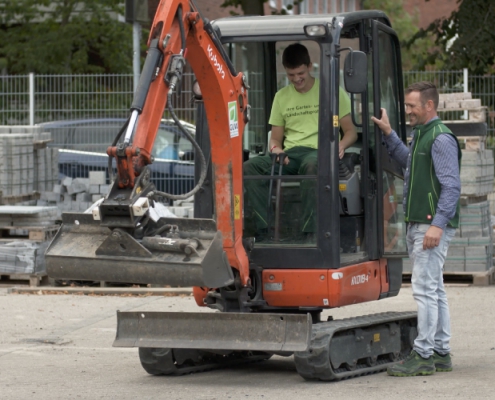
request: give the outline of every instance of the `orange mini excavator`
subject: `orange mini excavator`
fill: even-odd
[[[254,360],[266,360],[273,355],[294,356],[297,371],[306,379],[334,380],[379,371],[410,353],[418,324],[414,312],[377,314],[342,320],[321,317],[329,309],[396,296],[402,283],[402,259],[405,255],[405,226],[401,203],[403,178],[401,169],[390,160],[381,143],[381,134],[369,119],[386,107],[393,128],[405,140],[405,122],[399,41],[385,14],[379,11],[361,11],[337,14],[229,17],[210,22],[203,18],[191,0],[161,0],[149,36],[148,53],[130,111],[129,119],[107,151],[112,189],[99,206],[90,213],[64,213],[62,226],[46,253],[48,275],[56,279],[88,280],[193,287],[196,302],[217,312],[119,312],[115,347],[138,347],[141,363],[149,374],[176,375]],[[243,175],[243,163],[250,158],[268,156],[269,115],[275,92],[287,84],[280,58],[283,49],[296,41],[304,44],[310,52],[319,93],[317,171],[314,175],[283,175],[280,160],[273,156],[271,175]],[[198,82],[196,136],[181,128],[195,148],[196,185],[191,192],[178,195],[157,191],[150,166],[155,138],[165,107],[181,127],[173,108],[173,93],[178,93],[185,64],[189,64]],[[359,140],[338,160],[340,93],[343,88],[349,97],[352,121]],[[151,212],[157,199],[184,199],[194,195],[194,218],[153,218]],[[312,235],[303,234],[301,191],[309,186],[314,196],[315,229]],[[266,228],[261,232],[245,191],[249,180],[262,190]],[[289,112],[305,114],[308,110],[296,108]]]

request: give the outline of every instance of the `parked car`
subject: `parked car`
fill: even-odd
[[[60,149],[59,154],[59,171],[63,176],[87,178],[90,171],[107,171],[108,165],[108,158],[106,151],[126,121],[124,118],[102,118],[95,119],[56,121],[37,124],[46,132],[51,132],[53,141],[49,145]],[[192,144],[175,124],[173,120],[163,119],[160,124],[152,153],[156,160],[150,166],[152,174],[152,180],[158,190],[174,194],[186,193],[194,187],[194,152]],[[183,121],[183,125],[194,137],[195,133],[195,126]]]

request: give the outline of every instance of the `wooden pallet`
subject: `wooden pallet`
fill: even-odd
[[[5,283],[9,281],[29,281],[29,287],[36,287],[40,286],[42,279],[47,276],[46,273],[40,274],[25,274],[21,273],[11,274],[0,272],[0,282]]]
[[[34,192],[29,194],[15,195],[2,195],[2,192],[0,192],[0,205],[14,205],[25,202],[30,201],[35,201],[40,199],[40,193],[38,192]]]
[[[55,235],[60,227],[59,225],[48,225],[46,226],[0,226],[0,238],[7,239],[27,239],[37,241],[42,241],[51,240]],[[28,232],[28,236],[11,234],[12,231],[18,231],[20,230]]]
[[[461,149],[463,149],[471,151],[475,151],[480,150],[482,151],[486,149],[486,136],[457,136]]]
[[[454,283],[466,283],[471,284],[475,286],[488,286],[495,283],[495,266],[486,271],[474,272],[460,272],[444,271],[443,276],[445,284]],[[403,283],[410,283],[412,272],[403,272]]]

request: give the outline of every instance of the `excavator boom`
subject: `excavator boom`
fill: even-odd
[[[249,118],[246,83],[243,74],[235,72],[213,30],[188,0],[162,0],[158,7],[149,38],[149,51],[131,108],[131,115],[127,125],[123,142],[112,146],[107,151],[109,157],[116,160],[117,175],[109,194],[93,215],[93,221],[87,216],[65,216],[62,227],[46,254],[48,272],[53,278],[79,279],[83,276],[94,276],[99,280],[118,282],[154,283],[168,285],[218,287],[231,284],[233,280],[231,267],[238,270],[242,285],[249,285],[249,263],[242,242],[242,158],[230,156],[242,153],[242,139],[245,125]],[[191,65],[202,92],[211,134],[211,158],[215,191],[215,221],[211,220],[206,231],[202,221],[174,221],[176,236],[172,239],[192,239],[200,248],[189,257],[184,252],[168,251],[171,247],[162,245],[161,251],[152,255],[141,242],[127,233],[145,221],[149,208],[149,198],[156,191],[150,183],[149,170],[145,167],[152,162],[151,153],[161,118],[166,105],[170,108],[171,94],[179,85],[186,59]],[[155,232],[168,224],[162,219],[150,230]],[[144,256],[149,267],[137,268]],[[218,273],[211,274],[211,267]],[[212,279],[215,275],[223,278]]]

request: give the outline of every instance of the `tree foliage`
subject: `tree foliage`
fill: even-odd
[[[264,15],[264,4],[268,2],[268,0],[225,0],[220,6],[224,8],[231,7],[240,7],[244,15]],[[305,0],[294,0],[291,4],[287,5],[286,9],[283,9],[279,11],[274,11],[273,14],[287,14],[287,11],[293,10],[295,6]],[[233,15],[237,15],[236,11],[229,11]]]
[[[123,73],[132,71],[132,27],[118,20],[118,15],[125,14],[122,0],[0,0],[0,68],[10,74],[22,74],[31,72],[51,74],[82,73]]]
[[[480,75],[495,72],[495,32],[491,24],[495,16],[495,2],[491,0],[458,0],[458,9],[447,18],[435,20],[427,29],[422,29],[412,37],[407,46],[411,47],[427,36],[433,35],[436,44],[426,52],[422,60],[424,65],[434,64],[441,60],[444,64],[446,69],[456,69],[468,68],[471,73]]]
[[[433,39],[431,35],[424,35],[420,40],[419,38],[413,47],[409,45],[411,38],[415,36],[419,30],[418,25],[419,17],[417,13],[411,15],[405,12],[402,2],[394,0],[365,0],[363,3],[363,8],[368,10],[375,9],[385,12],[389,18],[394,29],[397,33],[401,46],[403,70],[424,69],[423,55],[433,46]],[[436,66],[440,66],[439,62]]]

